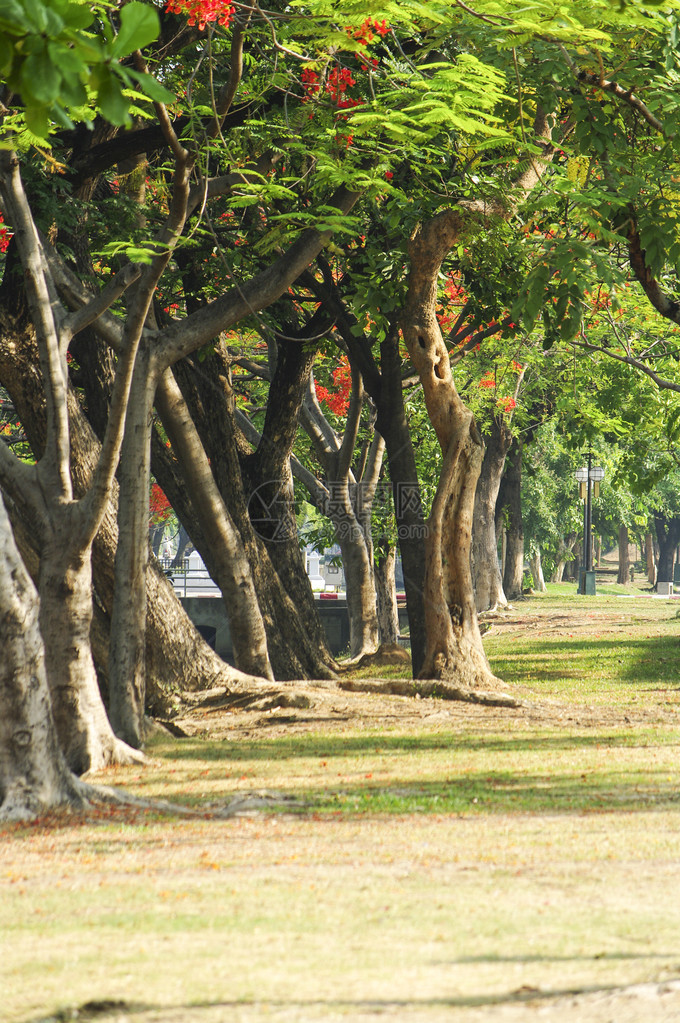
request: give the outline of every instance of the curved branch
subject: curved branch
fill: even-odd
[[[647,265],[644,249],[642,249],[640,236],[636,219],[632,216],[628,234],[629,261],[636,278],[653,306],[663,317],[680,325],[680,302],[671,298],[665,293]]]

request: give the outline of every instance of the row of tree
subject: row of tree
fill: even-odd
[[[592,387],[595,354],[612,355],[629,381],[635,369],[674,391],[674,335],[680,309],[674,295],[679,248],[675,219],[678,54],[677,6],[622,8],[597,0],[575,18],[541,0],[529,9],[510,0],[471,9],[455,0],[358,5],[355,1],[259,4],[173,0],[162,10],[142,0],[101,5],[70,0],[16,0],[0,14],[0,202],[3,215],[0,374],[33,457],[10,439],[0,446],[0,485],[38,595],[19,577],[6,525],[3,632],[15,653],[2,668],[0,801],[15,814],[45,800],[35,774],[56,749],[70,775],[139,754],[146,707],[176,686],[237,677],[202,643],[148,556],[150,474],[164,491],[225,597],[240,678],[331,677],[334,672],[296,540],[295,476],[316,508],[333,520],[346,564],[353,655],[373,649],[380,637],[373,563],[391,559],[390,528],[402,556],[415,674],[473,690],[497,685],[483,650],[475,602],[496,603],[495,511],[505,458],[506,507],[516,509],[523,446],[549,415],[559,415],[570,373]],[[376,553],[370,515],[388,480],[394,501]],[[650,302],[657,316],[646,334],[618,296],[635,280],[634,308]],[[12,621],[25,621],[30,604],[39,616],[37,646],[23,647]],[[42,640],[46,689],[31,665]],[[306,457],[294,452],[299,425],[305,432]],[[426,478],[419,476],[417,456],[428,450]]]

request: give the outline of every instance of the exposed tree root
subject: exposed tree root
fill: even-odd
[[[468,688],[437,680],[365,680],[339,681],[338,688],[353,692],[382,693],[380,694],[407,696],[415,698],[437,698],[445,700],[466,702],[491,706],[520,707],[525,704],[508,693]]]

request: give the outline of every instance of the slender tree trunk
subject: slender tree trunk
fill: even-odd
[[[306,574],[304,557],[299,544],[294,499],[294,488],[290,459],[298,430],[300,412],[317,350],[315,344],[306,341],[307,335],[315,336],[328,319],[321,309],[306,326],[299,340],[280,340],[270,348],[275,364],[261,437],[254,453],[241,459],[244,482],[249,496],[248,511],[256,532],[265,545],[274,568],[283,588],[296,607],[312,643],[317,647],[319,659],[327,670],[333,663],[310,582]],[[290,335],[294,336],[295,327],[290,325]]]
[[[629,535],[627,526],[620,524],[618,534],[618,569],[617,584],[627,585],[630,581],[629,541]]]
[[[150,463],[150,427],[155,389],[155,377],[149,371],[150,357],[146,344],[141,344],[131,390],[119,471],[118,542],[114,569],[115,577],[109,661],[109,714],[115,733],[132,746],[140,748],[144,737],[146,602],[146,577],[149,558],[148,531]]]
[[[378,389],[371,392],[377,407],[377,429],[385,441],[393,492],[399,551],[401,556],[411,645],[412,667],[414,677],[418,677],[424,665],[426,629],[424,595],[426,526],[423,512],[413,444],[404,408],[398,333],[392,329],[381,344],[381,371]]]
[[[393,544],[380,550],[374,562],[374,573],[376,588],[380,646],[398,644],[400,633],[395,576],[396,556],[396,548]]]
[[[495,416],[489,435],[485,438],[486,448],[475,496],[472,542],[472,563],[476,605],[478,612],[507,604],[499,563],[495,513],[500,484],[507,453],[512,443],[512,434],[509,426],[501,416]]]
[[[524,541],[521,499],[522,441],[516,441],[511,450],[507,460],[504,491],[505,505],[508,510],[507,547],[503,581],[503,587],[507,598],[511,600],[522,596],[524,553]]]
[[[645,539],[645,547],[647,576],[648,580],[652,585],[656,585],[657,577],[657,569],[654,548],[654,543],[652,533],[647,533]]]
[[[546,586],[542,566],[541,554],[538,548],[531,555],[529,561],[530,569],[533,577],[534,589],[538,592],[546,592]]]
[[[347,605],[350,629],[350,657],[354,659],[364,655],[374,653],[379,645],[379,636],[376,591],[372,560],[372,549],[366,544],[363,531],[351,507],[348,507],[344,520],[335,519],[337,541],[340,547],[345,575]]]
[[[170,371],[166,371],[159,383],[156,396],[156,405],[164,422],[173,448],[183,467],[185,480],[193,496],[193,504],[198,516],[207,542],[212,550],[215,575],[227,609],[236,667],[246,673],[272,679],[273,675],[268,654],[266,633],[250,569],[241,540],[214,481],[210,466],[181,393]]]
[[[192,546],[190,537],[182,523],[180,522],[177,541],[177,549],[170,565],[174,569],[182,566],[189,550]],[[153,452],[152,454],[152,463],[153,461]]]
[[[334,676],[334,663],[315,608],[313,618],[305,612],[286,591],[276,571],[264,542],[256,533],[250,519],[241,463],[251,455],[235,425],[233,392],[229,380],[229,363],[225,352],[219,346],[197,370],[186,359],[175,366],[175,372],[200,436],[220,494],[241,538],[250,567],[266,631],[270,662],[276,679],[329,678]],[[196,517],[186,495],[173,485],[162,466],[154,460],[154,474],[185,525],[211,574],[216,571],[212,551],[201,532],[194,529]]]
[[[38,622],[38,596],[16,549],[4,506],[0,497],[0,615],[2,646],[0,665],[0,819],[29,819],[50,808],[64,804],[81,805],[85,802],[77,781],[68,769],[62,753],[52,715],[50,695],[45,672],[44,649]]]

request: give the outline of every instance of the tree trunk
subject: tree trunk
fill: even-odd
[[[266,632],[270,663],[276,679],[329,678],[334,676],[334,663],[315,608],[313,617],[304,615],[304,611],[286,591],[276,571],[263,540],[257,536],[249,517],[241,461],[250,455],[234,423],[234,398],[229,379],[229,361],[225,351],[218,345],[214,352],[196,369],[188,359],[178,363],[174,369],[211,466],[216,485],[241,538],[250,567]],[[164,468],[154,460],[154,474],[188,530],[211,575],[216,571],[212,549],[194,529],[195,518],[186,497],[164,473]]]
[[[375,652],[379,644],[379,635],[376,590],[372,559],[372,547],[366,543],[364,534],[351,506],[342,520],[337,513],[333,520],[337,530],[336,534],[341,553],[345,575],[346,594],[350,631],[350,658],[354,659]]]
[[[424,596],[426,527],[423,512],[413,444],[404,407],[398,332],[392,329],[381,344],[381,372],[377,388],[371,391],[377,408],[376,428],[385,441],[393,494],[399,551],[401,556],[411,645],[412,669],[414,677],[418,677],[424,665],[426,634]]]
[[[680,536],[680,517],[663,516],[657,512],[654,516],[657,540],[659,547],[657,582],[673,582],[673,568],[675,557],[675,552]]]
[[[419,674],[421,678],[452,679],[463,688],[491,688],[499,684],[489,666],[483,647],[476,611],[470,563],[472,522],[475,492],[483,457],[482,441],[472,414],[461,401],[453,381],[448,352],[437,321],[437,281],[442,259],[459,236],[462,226],[457,213],[448,210],[441,223],[437,216],[412,236],[409,250],[411,263],[408,297],[402,320],[402,332],[412,361],[421,379],[426,406],[443,454],[442,471],[427,526],[424,592],[426,635],[424,664]]]
[[[374,574],[376,589],[380,646],[398,644],[400,633],[395,576],[396,554],[396,546],[390,545],[379,551],[374,563]]]
[[[163,420],[174,451],[183,466],[185,481],[192,494],[194,508],[200,521],[207,544],[211,547],[216,581],[220,588],[227,609],[236,667],[246,673],[272,679],[273,675],[268,654],[266,633],[250,569],[241,540],[214,481],[210,466],[179,388],[171,372],[167,370],[159,382],[156,397],[156,405]]]
[[[538,592],[546,592],[546,586],[542,567],[542,563],[540,550],[536,549],[530,556],[529,563],[533,579],[533,588]]]
[[[524,555],[524,540],[521,500],[522,440],[516,440],[508,456],[504,484],[504,494],[505,506],[508,510],[507,539],[507,546],[503,580],[503,587],[508,600],[516,599],[522,595]]]
[[[653,538],[651,533],[647,533],[645,539],[645,549],[647,576],[648,580],[652,585],[656,585],[657,577],[657,569],[654,551],[654,545]]]
[[[306,573],[304,557],[300,548],[295,514],[294,489],[290,460],[298,430],[300,412],[317,351],[316,344],[306,340],[308,336],[315,336],[328,319],[321,309],[305,327],[298,340],[280,340],[270,346],[271,357],[275,363],[261,436],[254,452],[240,460],[248,499],[248,512],[259,538],[264,542],[273,566],[286,594],[291,598],[306,626],[306,632],[317,649],[326,673],[333,663],[310,582]],[[288,328],[291,336],[295,335],[295,325]]]
[[[131,389],[119,470],[118,543],[114,567],[114,596],[111,617],[111,633],[109,659],[109,715],[115,733],[132,747],[140,748],[144,737],[145,684],[146,579],[149,556],[148,533],[150,462],[150,426],[155,388],[155,379],[149,370],[150,356],[147,344],[141,343]]]
[[[53,534],[42,546],[39,571],[40,628],[46,652],[46,671],[55,726],[68,765],[75,774],[98,770],[112,763],[131,763],[138,759],[129,748],[114,735],[102,702],[90,646],[90,630],[92,618],[92,595],[90,549],[73,551],[69,542],[70,517],[66,516],[60,526],[53,521]]]
[[[620,524],[618,534],[618,566],[617,583],[623,585],[629,584],[630,580],[629,541],[629,536],[627,526]]]
[[[221,682],[226,685],[234,673],[215,653],[203,639],[188,618],[177,598],[171,584],[153,564],[147,576],[147,708],[153,713],[166,713],[169,696],[179,688],[197,689]],[[21,328],[12,320],[6,318],[0,336],[0,379],[9,392],[36,459],[40,457],[44,446],[45,426],[44,399],[33,332],[28,328]],[[99,443],[74,394],[69,392],[70,459],[74,493],[78,498],[88,490],[99,452]],[[108,616],[111,612],[114,586],[113,563],[118,540],[117,517],[118,489],[115,483],[111,501],[93,545],[92,569],[97,598]],[[106,658],[97,665],[100,675],[108,680],[108,640]],[[35,529],[25,522],[25,535],[34,544],[38,539]]]
[[[3,502],[0,497],[0,621],[2,625],[2,658],[0,662],[0,819],[29,819],[50,808],[64,804],[81,805],[85,802],[76,779],[68,769],[60,747],[53,719],[44,661],[44,649],[38,622],[38,599],[36,591],[17,551]]]
[[[472,542],[472,564],[476,606],[478,612],[497,607],[507,605],[499,562],[496,526],[496,504],[507,453],[512,443],[512,432],[502,416],[495,416],[489,433],[485,438],[486,448],[475,496]]]

